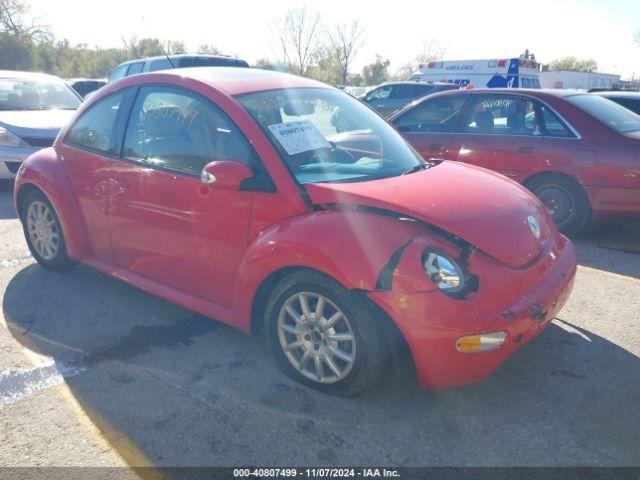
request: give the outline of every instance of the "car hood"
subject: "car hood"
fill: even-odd
[[[455,162],[444,162],[436,166],[423,171],[398,177],[357,183],[325,183],[304,185],[312,202],[319,205],[342,204],[377,208],[420,220],[444,230],[467,241],[496,259],[512,267],[522,267],[536,259],[557,232],[548,214],[540,202],[522,186],[491,171]],[[529,217],[535,218],[539,225],[539,239],[533,233]]]
[[[66,110],[54,109],[52,110],[36,110],[14,111],[0,111],[0,125],[6,128],[20,137],[43,137],[52,138],[56,137],[61,128],[69,121],[75,112],[74,110]]]

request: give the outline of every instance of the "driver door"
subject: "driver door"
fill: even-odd
[[[255,170],[257,156],[240,131],[223,112],[207,99],[185,89],[163,86],[145,86],[140,89],[132,109],[124,139],[121,160],[114,161],[111,170],[112,181],[117,188],[117,198],[110,215],[110,229],[116,263],[120,266],[162,284],[225,306],[232,305],[232,292],[236,271],[246,247],[252,199],[252,191],[234,191],[211,188],[200,181],[202,167],[215,159],[233,159],[249,164]]]
[[[461,94],[453,94],[425,100],[394,120],[394,125],[426,161],[440,161],[454,158],[454,154],[449,151],[452,139],[459,126],[461,118],[464,113],[465,96]]]

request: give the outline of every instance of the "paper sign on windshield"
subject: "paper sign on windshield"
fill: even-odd
[[[325,148],[331,148],[329,143],[318,128],[311,122],[307,120],[298,121],[269,125],[269,128],[289,155],[294,155],[302,152]]]

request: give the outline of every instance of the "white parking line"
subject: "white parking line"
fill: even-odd
[[[65,379],[79,374],[87,369],[81,367],[59,364],[52,360],[43,364],[35,367],[23,369],[17,368],[13,368],[0,372],[0,408],[12,403],[20,399],[31,395],[41,390],[64,383]]]

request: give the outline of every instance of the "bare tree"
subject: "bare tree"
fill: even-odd
[[[422,48],[421,52],[415,57],[415,61],[419,64],[426,63],[436,60],[441,60],[446,52],[446,50],[440,43],[437,39],[432,38],[428,38],[423,41]]]
[[[218,55],[222,54],[222,51],[214,45],[212,44],[200,44],[197,50],[198,55],[199,54],[214,55]]]
[[[0,30],[6,34],[28,38],[34,41],[48,41],[51,37],[51,33],[48,27],[39,23],[39,18],[34,18],[29,21],[25,18],[29,15],[30,8],[27,2],[23,0],[0,0]]]
[[[440,60],[444,57],[446,50],[437,39],[432,38],[428,38],[423,41],[421,51],[414,57],[413,61],[408,62],[401,66],[395,73],[394,77],[401,80],[405,80],[414,72],[419,69],[420,65],[428,63],[436,60]]]
[[[585,72],[598,72],[598,66],[596,61],[592,59],[578,59],[572,56],[569,56],[551,61],[549,65],[549,70],[563,70]]]
[[[179,40],[167,40],[166,45],[166,49],[168,54],[182,54],[186,52],[186,48],[184,42],[183,42]]]
[[[362,37],[364,33],[357,20],[350,23],[352,24],[340,23],[336,24],[333,29],[327,31],[327,35],[331,49],[336,52],[338,59],[338,63],[340,67],[341,83],[346,85],[349,66],[351,65],[363,43]]]
[[[330,43],[323,43],[318,45],[313,54],[311,63],[305,75],[311,78],[327,83],[335,85],[341,83],[342,74],[342,70],[339,58],[339,53]]]
[[[281,20],[276,24],[274,35],[277,51],[273,52],[279,57],[282,64],[289,70],[299,75],[304,75],[312,59],[314,53],[318,45],[318,36],[320,29],[320,17],[318,13],[312,14],[308,13],[305,7],[289,10]]]

